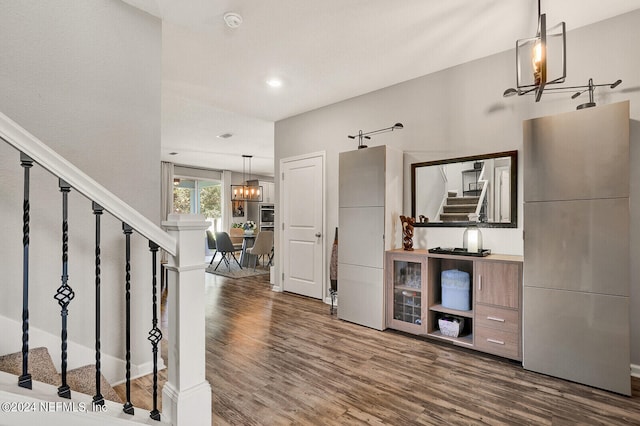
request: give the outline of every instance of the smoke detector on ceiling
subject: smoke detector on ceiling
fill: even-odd
[[[225,13],[223,18],[227,26],[231,28],[237,28],[242,24],[243,20],[242,16],[234,12],[229,12]]]

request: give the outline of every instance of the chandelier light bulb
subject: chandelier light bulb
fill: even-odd
[[[535,83],[538,86],[541,82],[541,74],[542,52],[542,44],[539,38],[534,45],[532,52],[532,64]]]

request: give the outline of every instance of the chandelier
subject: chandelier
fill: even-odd
[[[546,15],[541,13],[540,0],[538,0],[538,23],[537,32],[535,37],[517,40],[516,45],[516,88],[507,89],[504,93],[504,97],[514,95],[535,94],[536,103],[540,100],[547,85],[563,83],[566,77],[566,32],[565,23],[561,22],[551,28],[547,28]]]
[[[521,96],[530,94],[535,95],[535,102],[540,101],[543,92],[556,93],[575,92],[570,98],[575,99],[583,93],[588,92],[590,101],[578,105],[577,110],[596,106],[594,99],[594,90],[599,87],[607,87],[614,89],[623,82],[619,79],[611,83],[595,84],[590,77],[587,85],[569,86],[549,86],[566,82],[566,32],[565,23],[561,22],[555,26],[547,28],[546,15],[541,13],[540,0],[538,0],[538,27],[536,37],[517,40],[516,45],[516,88],[509,88],[504,91],[503,96],[507,97],[515,95]]]
[[[251,163],[252,155],[242,155],[243,159],[243,183],[240,185],[231,185],[231,200],[236,201],[263,202],[262,193],[262,187],[258,185],[258,180],[251,180]],[[249,177],[247,180],[247,173],[246,175],[247,166],[248,162]]]

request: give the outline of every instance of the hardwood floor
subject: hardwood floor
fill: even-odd
[[[475,424],[500,424],[567,425],[571,424],[640,425],[640,379],[633,378],[633,398],[626,397],[524,370],[519,364],[433,341],[420,339],[392,331],[380,332],[342,321],[329,314],[329,306],[319,301],[289,294],[270,292],[267,275],[236,280],[207,274],[207,376],[212,388],[212,425],[341,425],[364,424],[409,425]],[[146,377],[133,383],[132,401],[137,407],[150,403],[151,380]],[[124,397],[124,384],[115,389]]]

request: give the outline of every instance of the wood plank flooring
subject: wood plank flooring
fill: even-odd
[[[640,425],[640,379],[632,379],[633,397],[626,397],[524,370],[520,364],[430,340],[420,339],[392,331],[380,332],[342,321],[329,314],[329,307],[319,301],[285,293],[270,292],[267,275],[242,279],[231,279],[207,274],[207,322],[207,376],[212,388],[212,425],[349,425],[368,424],[389,425],[498,424],[521,425]],[[150,406],[151,379],[146,377],[133,382],[132,402],[137,406]],[[124,384],[115,389],[124,398]],[[166,325],[166,311],[162,319]]]

